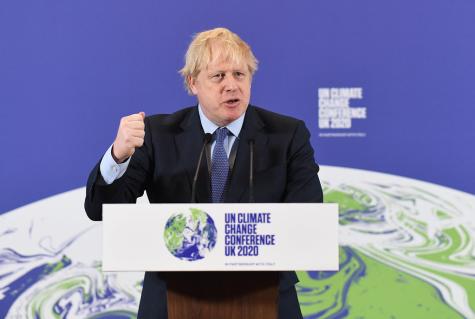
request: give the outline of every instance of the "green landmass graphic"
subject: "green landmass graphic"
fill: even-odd
[[[366,265],[367,275],[351,286],[348,296],[349,308],[349,318],[426,318],[449,319],[464,318],[461,315],[443,301],[437,290],[430,284],[418,278],[382,263],[359,252],[357,253]]]
[[[352,248],[346,247],[346,251],[340,247],[340,263],[345,266],[328,278],[312,279],[307,272],[298,272],[300,283],[298,284],[299,298],[303,315],[308,316],[323,312],[318,318],[329,318],[340,312],[341,317],[348,318],[365,318],[369,319],[392,318],[426,318],[449,319],[464,318],[459,313],[445,303],[436,289],[431,285],[420,279],[371,258]],[[362,266],[364,270],[361,276],[355,276]],[[349,256],[347,252],[351,252],[354,256]],[[470,292],[465,282],[464,287]],[[306,289],[312,289],[309,293]],[[455,282],[455,278],[450,278]],[[345,286],[350,288],[345,290]]]
[[[172,223],[165,229],[164,236],[166,245],[170,252],[174,252],[182,246],[183,240],[183,235],[182,235],[186,225],[186,217],[180,214],[173,217]]]
[[[207,215],[202,211],[198,209],[194,208],[190,208],[190,210],[193,222],[197,224],[199,223],[204,224],[206,223]]]
[[[436,252],[432,253],[422,253],[418,255],[419,257],[436,262],[459,265],[465,264],[465,262],[452,259],[450,257],[456,253],[462,250],[467,246],[469,242],[468,240],[464,241],[463,238],[467,238],[469,235],[463,227],[453,227],[451,228],[445,229],[442,231],[441,242],[445,244],[446,248]]]
[[[339,212],[341,213],[346,212],[350,210],[363,210],[366,208],[361,202],[356,200],[352,195],[347,193],[335,190],[331,190],[324,194],[326,204],[327,203],[339,203]]]

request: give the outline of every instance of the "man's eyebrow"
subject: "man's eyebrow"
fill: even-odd
[[[216,74],[221,73],[225,73],[229,72],[233,73],[234,72],[238,72],[245,73],[246,70],[242,68],[234,68],[236,69],[224,70],[220,69],[214,70],[207,70],[208,75]]]
[[[224,73],[226,72],[222,70],[221,70],[208,70],[208,74]]]

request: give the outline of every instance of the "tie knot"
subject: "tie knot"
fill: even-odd
[[[215,132],[216,138],[217,143],[222,143],[227,135],[228,135],[229,131],[226,127],[217,128]]]

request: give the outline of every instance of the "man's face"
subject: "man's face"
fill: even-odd
[[[220,126],[225,126],[240,117],[246,110],[249,105],[251,84],[252,77],[247,66],[243,61],[239,64],[225,61],[213,61],[208,64],[207,68],[201,70],[197,77],[190,80],[190,87],[194,95],[196,95],[204,113],[211,121]]]

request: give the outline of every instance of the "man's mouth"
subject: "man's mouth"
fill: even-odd
[[[232,99],[229,99],[225,101],[225,104],[228,106],[232,107],[238,105],[238,104],[240,100],[236,98]]]

